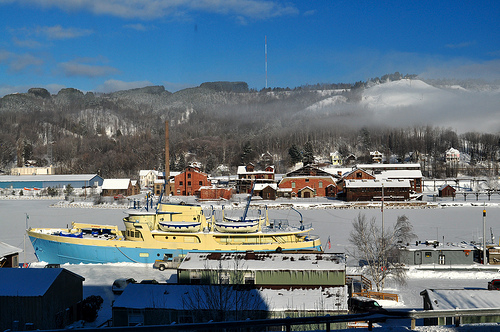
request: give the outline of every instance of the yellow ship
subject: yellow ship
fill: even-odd
[[[157,207],[149,211],[144,209],[131,209],[123,220],[125,225],[125,230],[120,230],[117,226],[80,223],[73,222],[71,228],[31,228],[27,231],[39,261],[56,264],[69,263],[106,263],[127,262],[154,263],[155,260],[170,257],[184,256],[190,251],[211,252],[244,252],[248,251],[269,252],[296,251],[301,250],[322,251],[319,236],[309,234],[313,229],[311,225],[306,226],[301,223],[296,226],[291,226],[286,221],[270,221],[266,209],[265,216],[252,220],[230,220],[225,218],[216,222],[212,213],[207,219],[200,205],[182,204],[158,203]]]

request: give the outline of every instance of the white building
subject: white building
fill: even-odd
[[[454,162],[459,162],[460,158],[460,153],[457,149],[451,148],[446,151],[446,157],[445,155],[446,161],[447,163]]]

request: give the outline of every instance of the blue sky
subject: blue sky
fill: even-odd
[[[150,85],[164,85],[167,90],[173,91],[211,81],[246,81],[252,89],[265,88],[265,36],[268,42],[268,87],[294,87],[306,84],[354,82],[398,71],[404,74],[418,74],[428,78],[472,78],[493,81],[500,80],[500,1],[450,1],[402,1],[354,1],[320,0],[314,1],[208,0],[0,0],[0,96],[14,92],[26,92],[29,87],[44,87],[55,93],[65,86],[85,91],[106,92]]]

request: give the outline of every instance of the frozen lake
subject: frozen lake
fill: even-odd
[[[486,225],[487,229],[486,236],[487,242],[491,239],[490,228],[494,235],[497,245],[500,232],[500,203],[487,203],[484,207],[482,202],[453,202],[459,206],[430,208],[396,209],[384,207],[384,224],[386,228],[392,227],[398,216],[405,215],[409,218],[420,241],[435,240],[447,242],[482,241],[483,221],[483,209],[487,210]],[[52,200],[0,200],[0,222],[1,226],[0,241],[23,249],[26,221],[29,227],[67,227],[72,221],[114,225],[123,228],[124,206],[118,206],[114,208],[64,207],[50,207],[58,201]],[[324,248],[326,252],[347,252],[349,248],[348,236],[351,230],[353,220],[360,214],[365,214],[368,219],[375,217],[380,226],[382,221],[382,214],[380,208],[347,209],[321,208],[321,204],[305,204],[298,201],[292,201],[303,216],[304,224],[312,223],[314,228],[313,234],[320,235]],[[269,211],[270,218],[281,219],[287,219],[292,223],[298,223],[299,215],[295,212],[287,208],[274,209],[270,206]],[[26,249],[26,261],[31,262],[36,260],[31,245],[27,242]],[[242,209],[225,211],[227,215],[242,215]],[[326,248],[326,244],[329,237],[332,245],[331,249]],[[24,262],[24,255],[20,258]]]

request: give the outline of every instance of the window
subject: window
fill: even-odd
[[[360,179],[361,177],[362,179],[362,173],[361,172],[357,172],[356,174],[356,178]]]
[[[291,184],[293,189],[294,187],[295,189],[295,182],[292,182]]]
[[[445,263],[445,255],[441,254],[439,256],[439,263],[440,265],[444,265]]]
[[[199,181],[199,186],[202,186],[203,185],[203,181]]]
[[[309,179],[306,178],[305,181],[307,184],[309,181]]]
[[[254,277],[245,277],[244,282],[246,283],[244,284],[251,285],[255,284],[255,280]]]
[[[191,179],[189,178],[191,178],[191,174],[189,172],[187,175],[187,178]]]
[[[319,181],[318,186],[319,188],[323,188],[323,186],[322,181]]]
[[[179,184],[181,187],[183,185],[183,181],[180,181]]]
[[[191,186],[191,181],[188,181],[187,184],[189,186]]]
[[[427,258],[432,257],[432,252],[425,252],[425,257]]]

